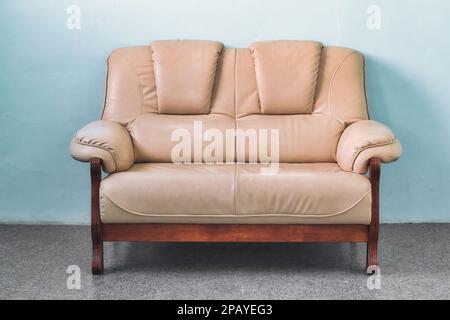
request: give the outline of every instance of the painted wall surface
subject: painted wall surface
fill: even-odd
[[[255,40],[276,39],[309,39],[322,41],[325,45],[338,45],[354,48],[365,54],[368,96],[372,118],[390,126],[398,136],[404,147],[404,157],[396,163],[382,167],[381,202],[383,222],[450,222],[450,197],[448,188],[450,179],[450,35],[450,0],[323,0],[319,1],[173,0],[156,1],[134,0],[1,0],[0,5],[0,222],[26,222],[85,223],[89,221],[89,165],[72,160],[68,152],[68,146],[73,134],[78,128],[99,117],[103,101],[106,57],[116,47],[147,44],[153,40],[182,38],[219,40],[227,46],[246,46]],[[66,26],[71,13],[80,8],[80,29],[71,29]]]

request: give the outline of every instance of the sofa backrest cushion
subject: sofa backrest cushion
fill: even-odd
[[[210,104],[217,66],[219,58],[223,46],[220,42],[206,41],[187,41],[176,40],[172,41],[155,41],[151,45],[159,113],[170,114],[209,114],[210,108]]]
[[[227,116],[218,114],[198,115],[173,115],[149,113],[139,117],[128,125],[128,129],[132,138],[136,162],[170,162],[173,160],[171,156],[175,145],[180,137],[178,134],[187,135],[192,139],[185,139],[188,143],[187,148],[189,148],[188,161],[197,162],[204,160],[203,156],[206,146],[211,143],[203,141],[202,137],[203,133],[209,129],[213,129],[221,134],[225,138],[227,133],[227,129],[234,129],[234,118]],[[219,154],[217,151],[217,161],[226,162],[227,153],[232,156],[232,152],[226,152],[227,145],[223,142],[221,156],[219,160]],[[235,161],[233,157],[230,161]],[[196,144],[201,143],[200,147]]]
[[[347,48],[325,47],[316,42],[292,41],[275,41],[254,43],[248,48],[223,48],[219,42],[199,41],[156,41],[150,46],[118,49],[109,57],[106,97],[102,118],[120,122],[129,129],[134,145],[136,160],[140,162],[171,162],[170,150],[177,142],[171,141],[170,132],[178,128],[191,132],[195,121],[202,121],[204,129],[215,128],[224,133],[226,129],[278,129],[280,138],[279,153],[279,162],[334,162],[336,158],[336,148],[340,135],[346,126],[356,121],[368,118],[364,84],[364,59],[360,53]],[[201,148],[207,148],[206,141]]]
[[[255,67],[257,85],[260,101],[262,114],[308,114],[312,113],[314,101],[315,91],[320,63],[322,44],[318,42],[306,41],[268,41],[266,42],[257,42],[250,45],[250,49],[253,56]]]

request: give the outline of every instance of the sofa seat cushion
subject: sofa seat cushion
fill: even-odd
[[[237,223],[296,224],[369,224],[371,219],[371,204],[370,183],[366,176],[341,170],[335,163],[297,164],[280,164],[278,173],[273,175],[261,174],[261,164],[225,164],[221,165],[153,163],[151,164],[137,164],[127,171],[111,174],[101,182],[100,193],[101,216],[103,223]]]
[[[119,207],[137,216],[142,215],[207,215],[235,214],[235,170],[234,165],[178,164],[168,163],[147,163],[145,164],[136,164],[127,171],[120,172],[108,176],[101,182],[100,189],[101,202],[107,199]]]
[[[344,172],[336,163],[280,163],[277,174],[261,174],[261,165],[245,164],[237,166],[237,215],[282,215],[314,218],[333,217],[347,212],[360,204],[362,222],[366,222],[365,218],[370,217],[371,195],[371,187],[369,179],[363,175]]]

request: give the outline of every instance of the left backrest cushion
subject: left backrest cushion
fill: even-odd
[[[223,47],[223,43],[211,41],[185,40],[170,40],[168,41],[155,41],[151,44],[152,56],[153,61],[159,113],[168,114],[208,114],[210,110],[211,99],[218,60]]]

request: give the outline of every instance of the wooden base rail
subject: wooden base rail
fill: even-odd
[[[281,225],[266,224],[264,225],[259,224],[103,224],[103,241],[141,241],[164,242],[316,242],[320,241],[325,242],[368,242],[368,226],[362,225]]]
[[[104,269],[103,258],[103,241],[141,241],[164,242],[367,242],[367,266],[372,274],[378,264],[377,253],[379,226],[379,193],[380,159],[370,159],[370,180],[372,188],[372,219],[370,225],[302,225],[280,224],[169,224],[102,224],[100,216],[99,197],[99,190],[101,178],[101,159],[91,159],[91,186],[92,190],[91,227],[93,249],[92,264],[92,274],[102,274]]]

